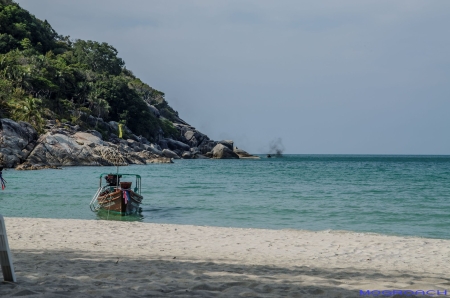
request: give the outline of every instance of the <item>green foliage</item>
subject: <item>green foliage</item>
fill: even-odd
[[[15,89],[13,93],[12,98],[9,103],[10,112],[16,120],[28,122],[34,126],[38,132],[42,132],[45,122],[42,117],[43,111],[40,100],[29,96],[27,97],[21,89]]]
[[[144,136],[151,141],[161,127],[166,136],[177,136],[177,131],[170,121],[157,119],[147,106],[154,105],[161,111],[162,116],[172,121],[177,121],[178,113],[172,109],[164,98],[164,93],[154,89],[134,76],[132,72],[126,68],[123,60],[117,56],[117,50],[111,45],[94,41],[77,40],[73,43],[68,36],[59,36],[46,21],[41,21],[12,1],[0,0],[0,116],[29,122],[41,132],[46,118],[69,119],[83,127],[87,125],[80,120],[82,113],[102,118],[106,121],[116,121],[127,125],[135,134]]]
[[[76,41],[73,45],[73,51],[74,57],[78,63],[83,64],[94,72],[111,74],[112,75],[119,75],[121,72],[124,65],[123,60],[117,56],[117,50],[113,47],[105,42],[101,43],[93,41],[76,40]]]
[[[176,139],[178,134],[179,134],[178,130],[175,128],[171,121],[170,121],[166,119],[161,119],[163,120],[159,120],[160,124],[161,129],[162,128],[165,137],[170,137]]]
[[[41,53],[44,53],[56,47],[56,43],[58,36],[47,21],[42,21],[36,18],[27,11],[21,8],[18,4],[11,1],[0,1],[0,29],[1,33],[0,38],[0,53],[6,53],[17,48],[24,50],[24,45],[32,47],[37,51]],[[29,40],[24,44],[23,44],[24,40]]]

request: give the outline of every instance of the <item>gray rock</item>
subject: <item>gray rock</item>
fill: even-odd
[[[192,147],[191,149],[190,147],[190,152],[192,152],[194,154],[200,154],[200,152],[198,148],[196,147]]]
[[[162,149],[159,145],[155,144],[150,144],[150,146],[160,151],[162,151]]]
[[[195,131],[189,130],[184,133],[185,138],[189,141],[190,140],[194,137],[195,133]]]
[[[38,136],[36,130],[29,124],[25,122],[16,122],[10,119],[4,118],[0,120],[0,153],[2,154],[3,166],[7,168],[13,168],[25,161],[31,151],[35,146]]]
[[[177,116],[174,117],[175,122],[177,122],[182,124],[189,125],[189,124]]]
[[[154,154],[161,156],[163,155],[161,150],[156,149],[156,148],[149,145],[144,144],[143,146],[145,150],[146,150]]]
[[[174,140],[169,138],[164,139],[167,141],[168,148],[171,150],[176,150],[189,151],[190,147],[190,146],[179,141]]]
[[[160,113],[158,109],[154,106],[149,104],[147,104],[149,109],[155,116],[155,117],[160,118]]]
[[[141,136],[139,136],[141,144],[142,143],[143,144],[150,145],[150,143],[145,137]]]
[[[110,161],[106,160],[102,157],[102,151],[105,146],[114,147],[122,153],[125,159],[127,164],[171,163],[173,158],[179,158],[178,156],[166,157],[162,157],[162,152],[157,150],[153,146],[145,145],[133,139],[126,140],[118,139],[113,133],[109,136],[117,141],[118,146],[111,142],[106,142],[102,140],[102,135],[97,131],[83,132],[77,131],[69,125],[62,127],[57,127],[53,125],[51,129],[38,138],[37,132],[28,123],[22,122],[17,123],[9,119],[0,119],[0,162],[6,167],[15,167],[19,170],[33,170],[49,168],[59,168],[60,166],[101,165],[112,165]],[[144,139],[137,137],[140,140]]]
[[[207,152],[211,152],[214,147],[218,144],[218,142],[210,140],[204,140],[198,147],[199,150],[202,154],[206,154]]]
[[[162,150],[163,156],[170,158],[179,159],[181,158],[174,152],[168,149],[164,149],[163,152]]]
[[[218,143],[223,145],[227,147],[231,150],[233,150],[234,144],[235,143],[231,140],[221,140],[223,141],[219,141]]]
[[[165,149],[169,149],[168,144],[168,142],[164,139],[163,139],[159,141],[159,143],[161,150]]]
[[[87,132],[95,136],[96,136],[102,140],[103,138],[102,134],[99,132],[95,130],[87,130],[89,131],[85,131]]]
[[[73,135],[68,134],[47,132],[39,138],[36,146],[29,156],[26,161],[26,164],[46,166],[65,166],[88,165],[110,165],[110,163],[104,160],[96,153],[95,148],[106,144],[99,137],[85,132],[78,132]]]
[[[233,151],[240,157],[238,158],[246,159],[244,158],[251,159],[259,159],[259,157],[257,156],[252,155],[245,151],[236,147],[235,147]]]
[[[191,159],[193,158],[193,154],[191,152],[187,151],[186,151],[184,152],[183,152],[181,157],[184,159]]]
[[[142,141],[140,139],[140,137],[136,136],[137,135],[130,133],[132,134],[128,134],[129,137],[133,140],[137,142],[138,142]]]
[[[110,127],[111,131],[112,132],[116,134],[119,135],[119,123],[114,121],[111,121],[109,122],[108,123]]]
[[[226,146],[222,144],[218,144],[213,148],[212,153],[214,159],[237,159],[240,157],[235,153],[231,150],[231,149]]]

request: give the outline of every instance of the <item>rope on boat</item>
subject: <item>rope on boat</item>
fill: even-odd
[[[7,180],[3,179],[2,175],[2,171],[0,171],[0,181],[2,190],[4,190],[6,187],[6,181]]]

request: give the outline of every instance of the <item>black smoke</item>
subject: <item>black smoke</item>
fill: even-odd
[[[282,157],[283,153],[285,149],[282,143],[282,139],[280,138],[278,138],[270,142],[269,147],[269,155],[273,157]]]

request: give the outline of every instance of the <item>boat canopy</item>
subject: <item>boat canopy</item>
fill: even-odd
[[[141,178],[141,176],[137,174],[131,174],[125,173],[127,174],[121,173],[102,173],[99,178],[101,179],[102,177],[110,175],[119,175],[123,177],[129,176],[127,177],[133,176],[137,178]]]

